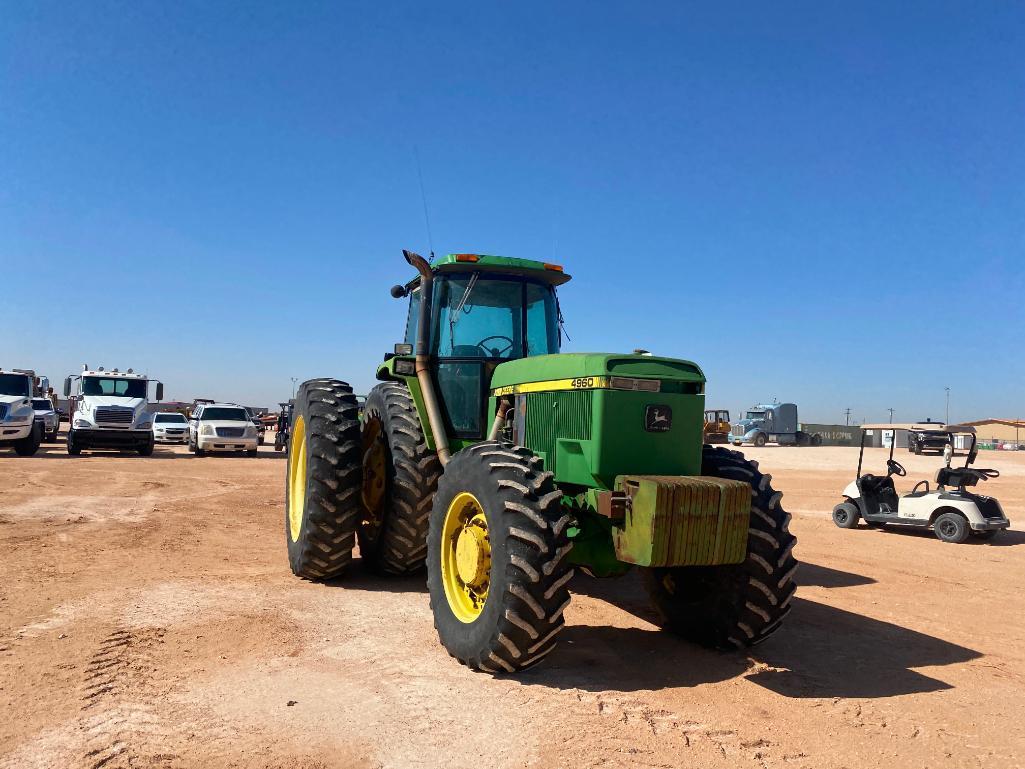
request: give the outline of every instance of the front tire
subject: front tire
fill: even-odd
[[[77,456],[81,455],[82,449],[75,436],[75,431],[70,429],[69,429],[66,440],[67,453],[71,456]]]
[[[38,450],[42,442],[43,436],[43,429],[41,424],[34,423],[29,435],[14,442],[13,446],[16,454],[22,457],[29,457],[34,455]]]
[[[850,502],[844,502],[835,506],[832,512],[833,521],[837,527],[844,529],[852,529],[857,528],[860,516],[860,512],[854,504]]]
[[[744,648],[760,643],[777,630],[788,613],[796,587],[793,578],[798,565],[792,553],[797,540],[788,530],[790,516],[779,504],[782,494],[771,487],[771,476],[759,473],[757,463],[745,460],[740,452],[705,445],[703,450],[702,475],[748,481],[753,491],[746,561],[735,565],[687,567],[658,567],[641,569],[650,595],[664,627],[702,645],[718,648]]]
[[[948,512],[937,517],[933,524],[935,536],[943,542],[961,544],[968,539],[970,528],[966,519],[960,513]]]
[[[376,572],[397,575],[411,574],[423,569],[427,555],[427,536],[432,503],[442,469],[436,453],[428,447],[412,396],[405,384],[386,382],[372,388],[363,409],[363,421],[361,435],[363,519],[358,532],[361,555]]]
[[[428,542],[428,586],[435,625],[441,641],[450,654],[471,669],[495,673],[515,673],[533,666],[553,650],[564,624],[563,613],[570,600],[567,584],[574,573],[566,558],[572,547],[566,532],[574,517],[561,506],[562,493],[555,485],[552,473],[543,470],[542,461],[528,449],[503,442],[486,441],[458,452],[446,466],[434,498]]]
[[[759,433],[755,437],[752,444],[756,447],[764,447],[767,440],[764,434]]]
[[[356,397],[347,383],[331,379],[314,379],[301,384],[295,400],[295,415],[286,473],[285,535],[290,567],[294,575],[311,580],[322,580],[339,576],[351,562],[359,510],[360,468],[359,455],[359,428]]]

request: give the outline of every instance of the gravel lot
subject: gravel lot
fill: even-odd
[[[1025,696],[1025,453],[983,452],[977,464],[999,468],[1004,476],[987,484],[1018,528],[991,542],[951,546],[925,534],[835,529],[827,515],[856,469],[857,450],[842,448],[745,448],[773,478],[795,520],[800,589],[786,628],[750,655],[711,653],[659,632],[637,580],[600,581],[577,576],[562,643],[546,664],[515,679],[473,674],[450,659],[436,641],[423,579],[385,580],[368,575],[357,563],[348,580],[328,585],[303,584],[288,572],[283,537],[283,458],[266,446],[257,457],[193,457],[181,447],[159,448],[151,459],[98,454],[69,459],[61,442],[26,460],[0,453],[0,767],[55,767],[562,767],[1021,767],[1025,762],[1021,709]],[[941,459],[899,453],[910,474],[901,487],[934,475]],[[868,450],[870,467],[883,468],[884,450]]]

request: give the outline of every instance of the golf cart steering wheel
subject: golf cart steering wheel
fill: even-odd
[[[900,477],[906,476],[907,472],[905,468],[897,461],[890,459],[886,461],[889,473]]]
[[[477,343],[477,346],[485,353],[485,357],[501,357],[507,352],[512,349],[515,343],[510,337],[502,335],[493,335],[484,338]],[[508,343],[503,348],[488,348],[485,343],[493,339],[502,340]]]

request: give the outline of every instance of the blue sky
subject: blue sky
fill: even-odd
[[[0,262],[6,279],[0,295],[0,366],[34,366],[57,380],[82,364],[143,368],[166,382],[169,397],[211,396],[267,406],[289,395],[292,377],[338,376],[366,392],[381,354],[400,338],[404,312],[387,289],[408,275],[400,249],[428,250],[413,147],[421,158],[436,252],[474,251],[560,261],[575,278],[561,293],[573,351],[647,349],[700,362],[709,377],[709,404],[735,410],[765,399],[794,400],[807,421],[841,421],[848,406],[856,419],[943,417],[944,387],[950,385],[952,419],[1025,416],[1025,260],[1025,6],[1009,3],[782,3],[774,4],[604,3],[38,3],[9,4],[0,18]]]

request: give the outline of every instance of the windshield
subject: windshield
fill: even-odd
[[[82,379],[82,393],[87,396],[113,396],[131,398],[146,398],[147,390],[147,380],[122,378],[89,376]]]
[[[23,375],[2,373],[0,376],[0,395],[28,397],[30,395],[29,378]]]
[[[53,407],[50,401],[46,399],[33,399],[32,404],[34,410],[52,410]]]
[[[249,417],[246,411],[241,408],[219,407],[209,407],[203,410],[201,418],[203,420],[245,421],[249,421]]]
[[[745,418],[751,420],[762,419],[765,415],[765,411],[748,411]]]
[[[186,423],[187,421],[184,415],[177,413],[163,413],[155,415],[154,422],[159,423]]]
[[[514,358],[559,352],[559,337],[555,294],[550,286],[524,280],[484,277],[476,273],[469,276],[446,278],[438,281],[437,305],[438,309],[433,345],[435,354],[443,357]]]

